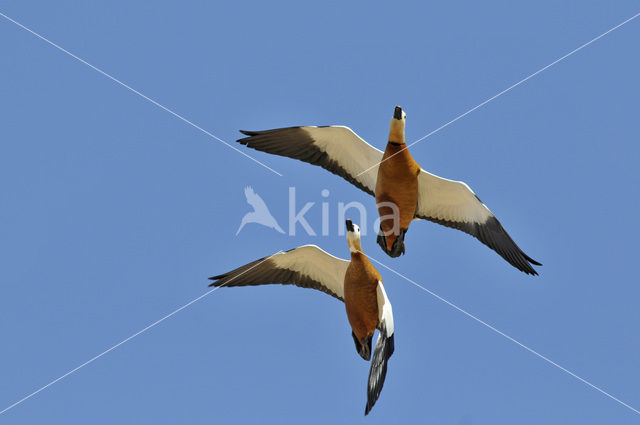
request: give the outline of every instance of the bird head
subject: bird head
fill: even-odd
[[[346,219],[347,237],[347,241],[351,252],[358,252],[358,251],[362,252],[362,249],[360,240],[360,228],[350,220]]]
[[[405,143],[405,136],[404,132],[405,128],[406,114],[400,106],[396,106],[394,112],[393,116],[391,120],[389,137],[389,141],[396,143]]]

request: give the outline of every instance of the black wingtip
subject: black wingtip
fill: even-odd
[[[240,132],[248,137],[241,138],[236,140],[236,142],[241,143],[239,144],[247,145],[250,138],[258,133],[253,131],[239,130]]]
[[[503,256],[509,263],[520,271],[528,275],[534,276],[538,276],[538,272],[534,269],[530,263],[523,260],[524,259],[519,259],[519,261],[509,259],[508,257]],[[539,265],[536,263],[532,263],[537,265]]]
[[[370,404],[368,400],[365,409],[364,415],[367,416],[373,407],[373,404]]]
[[[524,258],[527,262],[528,263],[525,263],[527,267],[526,268],[518,267],[520,270],[527,274],[534,276],[538,276],[538,272],[531,266],[532,264],[536,266],[542,266],[542,264],[534,260],[521,251],[521,253]]]
[[[365,409],[365,417],[369,413],[375,404],[379,397],[386,377],[388,360],[392,355],[394,351],[394,333],[388,337],[386,327],[383,326],[380,333],[374,352],[369,374],[367,392],[367,403]]]
[[[217,281],[225,277],[226,275],[222,274],[224,275],[220,275],[209,277],[208,280],[215,281]],[[210,284],[207,286],[210,287],[219,286],[218,282],[214,282]]]
[[[530,263],[535,265],[538,266],[542,266],[543,264],[534,260],[529,257],[527,257],[527,259]]]

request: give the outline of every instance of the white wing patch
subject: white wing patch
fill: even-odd
[[[307,276],[321,284],[336,294],[340,298],[344,299],[344,281],[349,261],[344,260],[329,254],[318,247],[314,245],[305,245],[288,252],[281,253],[273,255],[270,259],[276,267],[295,271]]]
[[[375,192],[378,169],[378,164],[382,160],[383,152],[369,144],[349,128],[345,126],[315,127],[300,127],[313,139],[315,144],[328,155],[331,159],[339,164],[351,178],[357,181],[372,192]],[[357,175],[370,168],[374,167],[361,175]]]
[[[394,323],[393,318],[392,307],[390,302],[386,294],[382,281],[379,280],[377,290],[378,314],[380,323],[384,323],[386,327],[389,338],[394,332]]]
[[[418,179],[418,205],[416,215],[425,218],[463,223],[475,223],[484,224],[493,214],[477,197],[465,182],[444,179],[422,169]]]
[[[536,271],[531,265],[542,265],[523,252],[515,243],[492,213],[465,183],[441,178],[422,169],[418,179],[418,204],[415,215],[418,218],[429,220],[445,226],[460,230],[471,235],[496,252],[516,268],[528,274],[537,275]]]

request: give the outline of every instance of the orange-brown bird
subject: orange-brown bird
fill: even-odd
[[[414,161],[407,148],[405,137],[406,113],[397,105],[391,120],[388,142],[384,153],[367,143],[348,127],[340,126],[313,126],[293,127],[261,131],[240,131],[247,136],[237,141],[256,150],[300,160],[314,165],[318,165],[342,177],[360,189],[375,196],[381,221],[377,242],[390,257],[397,257],[405,252],[404,238],[412,219],[424,219],[468,233],[496,252],[516,268],[528,274],[538,275],[532,265],[541,265],[522,251],[511,238],[494,215],[465,183],[439,177],[424,170]]]
[[[394,329],[392,308],[385,291],[380,275],[362,251],[359,227],[346,219],[347,240],[351,254],[350,262],[331,255],[314,245],[307,245],[257,260],[229,272],[209,278],[214,281],[210,286],[227,287],[264,285],[277,283],[315,289],[322,291],[344,302],[348,319],[357,351],[364,360],[370,360],[372,339],[375,329],[379,330],[369,374],[365,415],[369,413],[379,396],[385,380],[388,360],[394,352]]]

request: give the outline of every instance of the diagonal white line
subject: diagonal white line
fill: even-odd
[[[59,50],[91,68],[106,77],[146,100],[207,135],[255,162],[274,173],[281,176],[283,175],[258,160],[232,145],[218,137],[177,113],[138,91],[116,78],[65,49],[41,35],[8,16],[0,12],[1,16],[54,47]]]
[[[631,17],[571,51],[547,65],[493,96],[439,127],[417,140],[406,146],[401,150],[370,167],[358,174],[357,176],[359,176],[378,166],[383,162],[403,151],[409,148],[452,124],[462,118],[471,113],[523,83],[565,59],[586,47],[615,30],[621,27],[639,16],[640,16],[640,12]]]
[[[631,406],[565,368],[461,308],[373,258],[369,257],[370,259],[462,313],[523,348],[552,365],[568,374],[636,413],[640,415],[640,411]],[[264,164],[178,114],[141,93],[107,73],[80,58],[39,34],[4,14],[0,12],[1,16],[56,48],[98,72],[108,78],[202,132],[226,145],[278,175],[282,175]],[[106,350],[2,410],[0,415],[25,401],[96,360],[176,314],[180,311],[210,294],[220,288],[216,287],[186,304]],[[502,95],[540,73],[584,48],[639,16],[639,13],[610,29],[537,71],[443,125],[407,146],[405,149],[425,139]],[[268,259],[268,257],[253,267],[255,267]],[[375,167],[373,166],[364,171],[359,175]]]
[[[194,299],[149,325],[128,337],[104,351],[90,359],[38,389],[0,411],[0,415],[15,407],[56,383],[79,370],[112,351],[141,334],[152,328],[210,294],[227,284],[224,284],[218,287],[215,287]],[[227,283],[256,267],[272,257],[270,255],[228,281]],[[273,255],[283,252],[282,249]]]
[[[640,414],[640,411],[628,404],[622,401],[604,390],[560,365],[510,336],[449,301],[407,277],[370,256],[366,256],[371,260],[402,278],[460,312],[514,343],[550,364],[568,374],[592,388],[601,393],[625,407],[631,410],[637,414]]]

